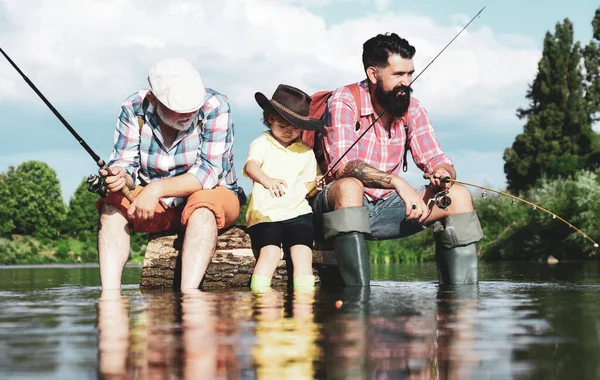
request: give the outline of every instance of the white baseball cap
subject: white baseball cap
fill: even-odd
[[[206,93],[201,76],[191,63],[184,59],[180,58],[161,60],[149,71],[148,79],[152,92],[161,103],[172,111],[180,113],[188,113],[198,110],[204,103]]]

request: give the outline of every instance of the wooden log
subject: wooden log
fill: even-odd
[[[255,264],[255,259],[251,249],[250,238],[243,228],[233,227],[219,234],[215,254],[207,269],[204,279],[201,285],[203,289],[249,287],[250,280]],[[180,287],[181,248],[184,234],[171,233],[151,234],[146,250],[140,282],[140,288],[176,288]],[[334,253],[330,250],[313,249],[313,271],[317,284],[332,285],[340,285],[341,281]],[[288,267],[291,271],[291,261],[281,259],[272,280],[272,286],[288,286]]]

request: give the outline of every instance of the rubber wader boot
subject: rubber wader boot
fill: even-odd
[[[370,233],[369,216],[366,207],[347,207],[323,214],[323,223],[324,235],[327,240],[333,238],[334,248],[339,270],[345,286],[368,286],[370,281],[370,267],[368,251],[363,233]]]
[[[477,284],[478,280],[478,266],[477,243],[483,236],[479,220],[475,211],[471,212],[461,213],[448,216],[444,220],[436,222],[433,227],[436,244],[436,260],[438,269],[439,283],[447,285],[472,284]]]
[[[340,273],[344,283],[347,286],[369,286],[370,282],[370,265],[368,251],[365,240],[364,235],[358,232],[350,232],[352,233],[342,234],[337,236],[334,241],[334,250]]]
[[[472,243],[465,246],[458,246],[451,248],[436,246],[436,260],[438,268],[439,283],[445,285],[474,284],[478,284],[478,268],[477,243]]]

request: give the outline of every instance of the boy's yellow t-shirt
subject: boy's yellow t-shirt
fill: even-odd
[[[288,185],[283,196],[278,198],[272,198],[268,190],[258,183],[254,182],[246,215],[246,222],[248,227],[263,222],[276,222],[291,219],[304,214],[311,213],[312,210],[306,198],[308,190],[304,183],[314,181],[317,174],[318,168],[313,150],[302,141],[298,141],[285,148],[267,131],[251,143],[246,161],[254,160],[259,162],[262,170],[270,177],[284,180]],[[243,175],[248,176],[244,169]]]

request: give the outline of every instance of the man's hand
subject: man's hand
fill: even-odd
[[[453,182],[442,182],[442,178],[453,178],[452,174],[447,169],[442,166],[439,166],[430,177],[430,184],[434,189],[447,190],[452,186]]]
[[[127,185],[128,182],[132,182],[131,178],[123,168],[119,166],[113,166],[106,169],[99,169],[99,174],[104,177],[107,188],[110,192],[117,192]]]
[[[138,219],[148,220],[153,218],[156,209],[160,199],[160,195],[158,187],[158,183],[151,183],[143,188],[133,201],[128,210],[128,216]]]
[[[422,224],[428,215],[427,207],[420,195],[403,179],[399,177],[395,177],[393,180],[394,187],[399,196],[402,198],[406,205],[406,219],[411,220],[417,220]]]
[[[285,193],[284,189],[288,186],[284,180],[275,178],[265,178],[261,183],[265,189],[269,190],[272,198],[279,197],[283,196]]]

